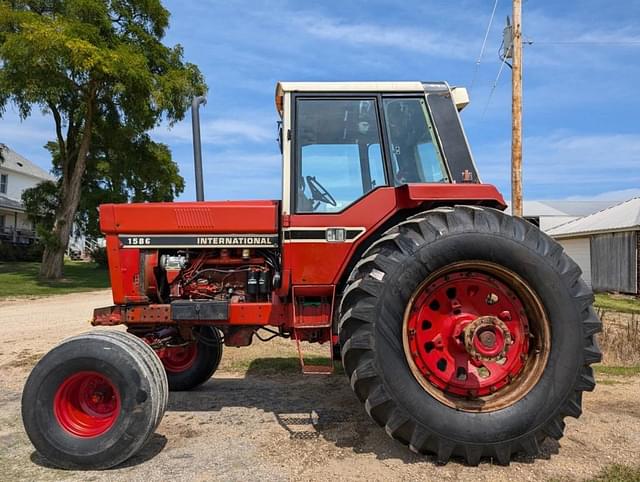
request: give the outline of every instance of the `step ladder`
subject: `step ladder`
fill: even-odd
[[[328,286],[294,286],[292,290],[293,306],[293,336],[296,342],[302,373],[312,375],[330,375],[334,372],[332,337],[332,325],[335,295],[335,285]],[[324,365],[312,364],[305,362],[302,341],[316,341],[316,340],[328,346],[328,364]]]

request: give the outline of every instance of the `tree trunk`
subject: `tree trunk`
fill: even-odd
[[[61,202],[61,205],[57,213],[51,238],[46,244],[40,269],[40,277],[47,279],[60,279],[63,275],[64,255],[68,245],[74,218],[78,205],[80,197],[80,182],[74,192],[66,191]]]
[[[46,246],[43,253],[42,263],[40,269],[40,277],[47,279],[58,279],[62,278],[63,274],[64,253],[67,247],[62,248],[54,246],[50,247]]]
[[[67,169],[63,175],[62,184],[61,202],[57,210],[51,236],[46,244],[40,269],[40,277],[47,279],[59,279],[63,277],[64,255],[68,245],[75,215],[80,201],[82,181],[86,167],[86,162],[91,142],[95,105],[95,87],[92,83],[88,92],[85,123],[82,137],[73,169]]]

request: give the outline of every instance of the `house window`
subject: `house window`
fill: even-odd
[[[1,215],[0,216],[0,231],[3,231],[5,227],[6,219],[5,220],[6,216],[3,214]]]
[[[8,176],[5,174],[1,174],[0,177],[0,193],[5,194],[7,193]]]

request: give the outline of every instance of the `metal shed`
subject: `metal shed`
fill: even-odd
[[[612,291],[640,295],[639,259],[638,254],[640,247],[640,196],[553,228],[547,232],[558,241],[582,269],[584,278],[595,291]]]

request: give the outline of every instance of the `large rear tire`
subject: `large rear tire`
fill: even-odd
[[[39,453],[55,466],[66,469],[106,469],[122,463],[143,447],[159,425],[167,405],[168,387],[163,367],[152,349],[135,336],[120,332],[101,330],[69,338],[54,348],[39,361],[27,379],[22,398],[22,417],[27,435]]]
[[[488,457],[507,465],[515,452],[537,455],[540,443],[547,435],[557,440],[563,436],[564,416],[580,416],[582,393],[595,387],[591,365],[602,358],[593,335],[601,330],[601,324],[592,307],[593,294],[580,277],[581,271],[556,242],[528,222],[489,208],[459,206],[436,209],[413,217],[389,230],[368,250],[353,271],[341,303],[339,332],[343,363],[353,389],[370,416],[395,439],[409,446],[415,452],[436,454],[438,463],[446,463],[452,455],[463,457],[469,465],[477,465],[482,457]]]

